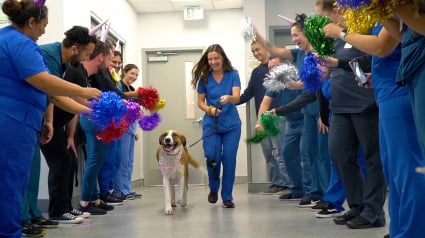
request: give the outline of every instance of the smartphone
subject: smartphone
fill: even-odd
[[[352,59],[354,60],[349,61],[349,65],[356,77],[359,78],[360,83],[364,86],[368,83],[366,76],[360,67],[358,61],[356,59]]]

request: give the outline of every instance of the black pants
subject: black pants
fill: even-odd
[[[340,177],[345,189],[347,201],[349,206],[357,215],[361,215],[369,221],[374,222],[377,218],[383,214],[383,208],[385,200],[386,184],[381,163],[379,147],[378,116],[378,110],[372,112],[357,114],[334,114],[331,119],[329,135],[329,150],[330,156]],[[365,160],[366,174],[363,179],[357,160],[357,156],[359,145],[363,151]]]
[[[67,135],[65,131],[62,127],[58,127],[54,129],[54,134],[52,139],[48,144],[41,146],[41,149],[45,158],[49,168],[48,181],[48,188],[50,201],[49,202],[49,217],[55,217],[72,210],[72,204],[73,182],[75,170],[77,165],[77,161],[73,152],[67,149]]]

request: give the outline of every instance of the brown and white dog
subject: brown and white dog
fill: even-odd
[[[179,187],[179,198],[176,202],[182,207],[186,207],[187,203],[188,181],[188,165],[190,164],[195,168],[200,170],[205,173],[204,169],[200,165],[189,153],[186,146],[186,137],[176,130],[167,130],[159,136],[159,142],[160,146],[157,150],[156,156],[163,176],[163,185],[165,205],[164,213],[167,215],[173,215],[173,209],[176,205],[174,187],[171,180],[177,178]]]

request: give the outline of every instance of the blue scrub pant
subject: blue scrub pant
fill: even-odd
[[[410,79],[406,81],[407,83],[409,94],[411,98],[411,102],[413,109],[414,118],[416,123],[416,127],[419,140],[419,144],[421,147],[423,153],[425,154],[425,105],[424,107],[425,101],[425,69],[423,69]]]
[[[35,150],[35,146],[37,143],[37,132],[34,128],[27,126],[21,122],[12,119],[8,116],[0,112],[0,188],[0,213],[3,217],[0,220],[0,237],[15,238],[22,238],[22,227],[21,206],[28,182]]]
[[[29,182],[27,186],[23,201],[21,204],[22,222],[24,224],[30,223],[34,219],[41,217],[43,216],[38,206],[39,183],[40,179],[40,169],[41,159],[40,150],[39,146],[36,146],[34,156],[30,173]]]
[[[131,186],[131,179],[133,170],[134,154],[135,136],[126,132],[121,139],[121,160],[116,176],[114,184],[114,190],[117,196],[127,195],[133,193],[134,191]]]
[[[291,179],[293,185],[291,191],[294,196],[301,197],[303,196],[305,191],[303,181],[303,169],[301,164],[300,147],[302,133],[303,127],[303,120],[293,121],[287,120],[287,127],[285,132],[284,139],[283,155],[289,178]]]
[[[220,177],[221,167],[223,167],[222,178],[222,185],[221,194],[222,200],[233,200],[232,192],[235,179],[236,162],[236,158],[241,132],[241,127],[239,126],[224,133],[216,133],[213,128],[204,127],[204,130],[209,130],[210,132],[203,131],[204,136],[203,141],[203,147],[205,155],[209,182],[210,192],[218,193],[220,186]],[[215,161],[215,166],[212,165],[212,161]]]
[[[121,137],[120,139],[116,139],[110,143],[109,143],[106,160],[103,164],[100,171],[98,176],[99,182],[100,195],[105,196],[113,189],[116,176],[119,167],[121,162]]]
[[[425,176],[415,172],[415,168],[419,166],[425,166],[425,158],[421,151],[417,138],[415,124],[409,96],[406,95],[393,98],[379,104],[380,112],[380,142],[381,156],[384,172],[389,188],[389,197],[388,208],[391,219],[389,228],[391,238],[408,238],[422,236],[425,234],[425,227],[422,220],[424,216],[425,206]]]
[[[86,142],[87,156],[83,173],[81,187],[81,201],[94,201],[99,199],[98,178],[99,172],[107,156],[108,144],[101,141],[96,138],[96,129],[94,125],[84,116],[80,116],[79,122],[81,127],[85,134],[86,138]]]
[[[267,170],[269,178],[270,183],[274,186],[279,188],[283,188],[287,187],[288,188],[292,187],[292,184],[288,176],[286,168],[284,159],[282,154],[282,150],[284,142],[284,137],[286,121],[282,120],[279,124],[279,134],[276,136],[269,136],[263,139],[261,143],[263,154],[266,161]]]
[[[304,127],[305,137],[304,139],[309,160],[310,164],[310,171],[311,182],[310,189],[308,192],[310,197],[314,200],[323,200],[327,186],[328,186],[330,174],[330,159],[327,144],[328,139],[327,134],[323,134],[318,131],[317,122],[318,118],[318,114],[311,114],[304,112]],[[316,105],[317,102],[311,103]],[[310,107],[315,106],[309,104]]]

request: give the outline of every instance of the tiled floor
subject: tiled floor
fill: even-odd
[[[47,237],[69,238],[73,237],[85,237],[94,238],[98,237],[137,238],[147,237],[152,238],[247,238],[264,238],[276,237],[285,238],[342,238],[346,237],[359,238],[382,238],[388,231],[388,227],[359,230],[352,230],[340,225],[335,225],[331,219],[317,219],[309,209],[297,207],[297,202],[283,202],[268,195],[248,194],[246,184],[237,184],[234,189],[235,209],[222,209],[220,199],[217,204],[211,205],[207,201],[208,188],[203,186],[189,188],[188,203],[188,208],[176,207],[174,215],[163,215],[163,194],[162,187],[144,187],[137,190],[143,194],[143,198],[130,201],[103,216],[93,216],[80,225],[62,225],[58,228],[47,230]]]

